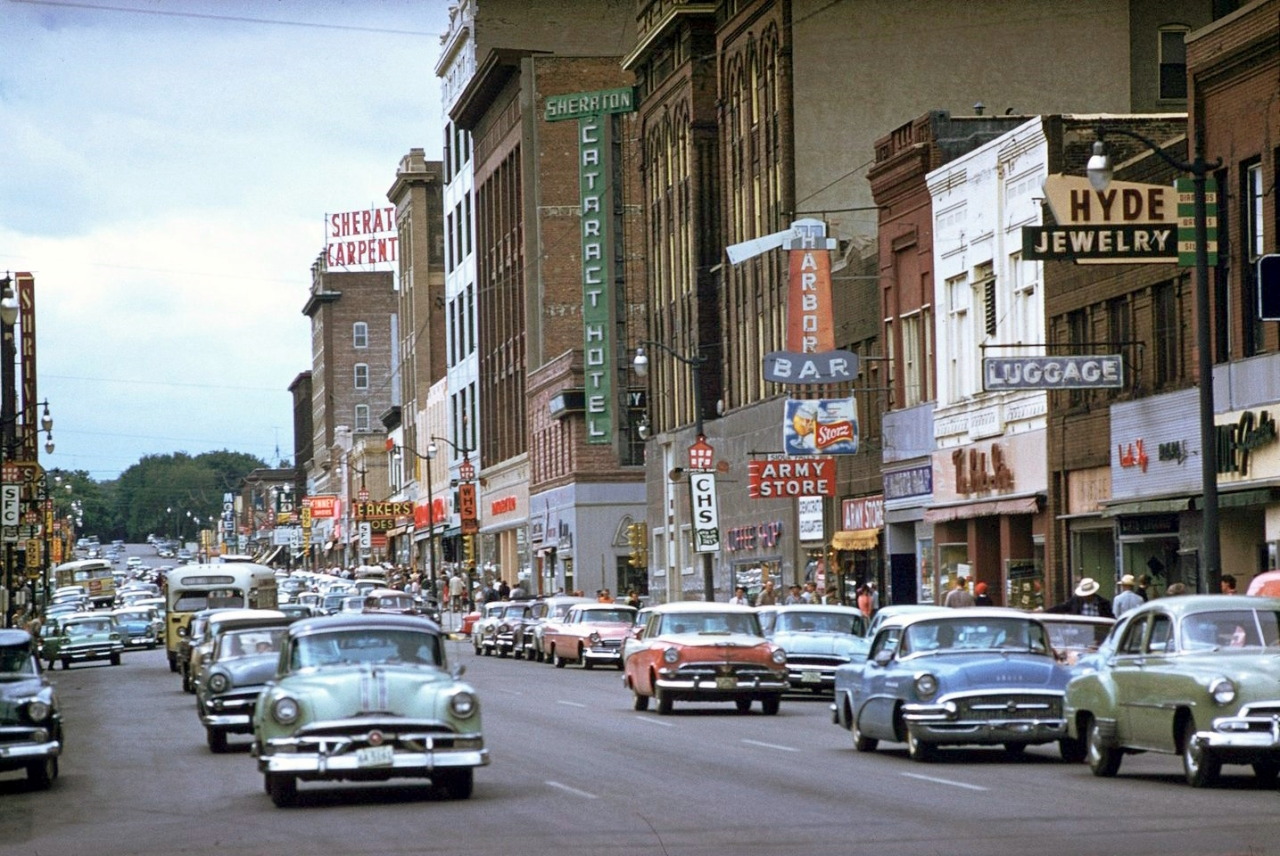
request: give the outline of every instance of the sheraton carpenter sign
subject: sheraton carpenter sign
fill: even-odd
[[[1096,356],[1063,356],[1057,357],[1039,356],[983,358],[983,388],[987,391],[1017,389],[1044,389],[1048,390],[1071,389],[1118,388],[1123,387],[1123,360],[1121,355],[1100,355]]]

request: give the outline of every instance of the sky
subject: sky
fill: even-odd
[[[87,472],[96,481],[113,479],[145,456],[227,450],[253,455],[274,466],[293,457],[291,382],[311,367],[309,319],[301,313],[310,291],[310,268],[324,249],[326,214],[384,206],[400,160],[413,147],[438,161],[443,147],[439,81],[434,72],[448,18],[446,0],[0,0],[0,272],[31,272],[35,279],[38,393],[53,417],[54,454],[40,453],[43,467]]]

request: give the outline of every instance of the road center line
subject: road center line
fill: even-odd
[[[557,704],[568,706],[581,708],[585,708],[587,706],[585,704],[563,700],[558,700]]]
[[[675,726],[671,723],[663,721],[651,716],[638,716],[635,718],[642,722],[643,722],[664,727],[673,727]]]
[[[587,799],[597,799],[597,795],[587,792],[553,781],[545,781],[547,785]]]
[[[766,748],[776,749],[782,751],[795,752],[800,750],[793,747],[791,747],[763,742],[747,739],[743,739],[742,742],[751,745]]]
[[[909,773],[902,773],[903,776],[916,779],[977,791],[988,791],[989,788],[925,775]]]

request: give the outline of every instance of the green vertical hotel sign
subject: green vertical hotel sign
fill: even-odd
[[[1177,198],[1177,217],[1178,265],[1184,267],[1194,267],[1196,246],[1194,194],[1194,179],[1175,179],[1175,190]],[[1217,230],[1218,226],[1217,207],[1217,190],[1216,179],[1205,178],[1207,264],[1212,267],[1217,265]]]
[[[615,335],[616,313],[614,236],[613,232],[614,192],[612,153],[612,114],[634,110],[633,89],[627,88],[547,97],[544,105],[546,121],[578,120],[584,347],[584,369],[586,440],[592,444],[609,444],[615,442]]]

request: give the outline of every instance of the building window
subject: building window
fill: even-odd
[[[1087,312],[1081,309],[1068,312],[1066,319],[1069,350],[1072,354],[1077,355],[1087,353],[1086,349],[1090,338]],[[1069,398],[1071,406],[1078,406],[1085,401],[1085,390],[1071,388]]]
[[[352,343],[354,348],[367,348],[369,344],[368,333],[368,324],[365,322],[354,322],[352,329]]]
[[[956,402],[972,393],[969,365],[972,360],[975,347],[969,323],[969,309],[972,293],[965,275],[949,279],[946,283],[947,307],[947,334],[945,338],[949,351],[948,357],[947,398],[949,402]]]
[[[1264,191],[1262,167],[1260,162],[1256,161],[1242,166],[1241,221],[1244,231],[1241,242],[1242,323],[1242,350],[1244,356],[1254,356],[1264,349],[1264,327],[1259,318],[1259,284],[1257,274],[1257,264],[1260,257],[1265,254],[1264,231],[1264,210],[1266,195]],[[1220,222],[1220,235],[1223,230]]]
[[[902,318],[903,345],[902,350],[902,366],[905,389],[904,407],[912,407],[925,401],[926,392],[924,379],[923,348],[921,330],[922,316],[919,312]]]
[[[1121,297],[1110,300],[1107,304],[1108,332],[1108,345],[1105,352],[1121,354],[1126,367],[1133,367],[1133,352],[1131,343],[1133,338],[1132,317],[1128,297]],[[1116,397],[1121,390],[1112,388],[1109,392],[1110,397]]]
[[[358,390],[367,390],[369,387],[369,365],[362,363],[358,363],[354,365],[354,388]]]
[[[1160,387],[1168,385],[1177,380],[1181,338],[1178,311],[1178,298],[1175,281],[1168,281],[1155,285],[1153,297],[1154,309],[1153,327],[1155,343],[1155,386]]]
[[[977,298],[981,303],[982,317],[982,330],[987,338],[995,338],[998,324],[996,297],[996,280],[992,263],[988,262],[979,265],[975,270],[975,291]]]
[[[357,433],[368,433],[370,430],[370,409],[368,405],[355,405],[354,431]]]
[[[1159,98],[1163,100],[1185,100],[1187,96],[1187,77],[1185,37],[1189,31],[1188,27],[1177,25],[1160,27],[1159,34]]]

